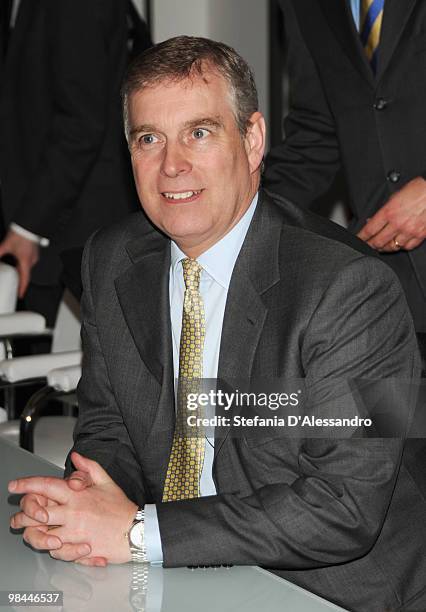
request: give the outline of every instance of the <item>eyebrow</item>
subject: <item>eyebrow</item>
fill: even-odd
[[[151,132],[155,132],[156,130],[154,126],[147,124],[142,124],[138,126],[137,126],[129,131],[129,136],[130,138],[139,133],[144,132],[150,133]]]
[[[186,129],[200,125],[207,125],[218,128],[223,127],[223,122],[220,116],[218,115],[211,117],[200,117],[193,119],[189,120],[183,124],[184,129]],[[132,138],[136,134],[144,132],[149,133],[158,131],[155,126],[148,124],[142,124],[131,129],[129,133],[129,137]]]
[[[194,120],[190,120],[184,123],[184,127],[188,128],[192,127],[196,127],[198,125],[208,125],[219,128],[223,126],[223,122],[220,116],[216,116],[212,117],[203,117],[195,118]]]

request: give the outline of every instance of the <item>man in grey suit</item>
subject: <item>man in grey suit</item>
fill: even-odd
[[[125,117],[135,179],[142,206],[152,225],[141,212],[93,236],[86,246],[83,264],[83,374],[79,389],[80,413],[73,450],[67,462],[68,481],[38,478],[21,479],[10,484],[10,491],[26,494],[11,526],[26,527],[23,538],[36,548],[49,550],[53,557],[89,565],[138,561],[162,561],[165,567],[226,564],[259,565],[351,610],[401,610],[406,603],[421,606],[426,568],[426,502],[405,461],[403,438],[287,437],[282,428],[247,430],[239,437],[222,428],[221,437],[188,443],[179,434],[181,400],[175,402],[174,379],[178,376],[245,380],[302,378],[315,401],[338,406],[342,412],[358,409],[352,396],[339,405],[333,392],[333,381],[398,377],[410,380],[418,376],[419,363],[412,321],[399,284],[392,272],[363,243],[336,226],[282,200],[278,204],[259,188],[266,127],[258,107],[254,80],[246,63],[230,47],[204,39],[177,37],[148,50],[131,67],[124,86]]]

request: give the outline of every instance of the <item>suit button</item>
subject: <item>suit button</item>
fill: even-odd
[[[384,98],[378,98],[373,105],[375,110],[379,111],[383,110],[387,107],[388,103]]]
[[[387,180],[392,183],[398,183],[400,179],[401,175],[401,173],[397,171],[393,170],[389,172],[387,176]]]

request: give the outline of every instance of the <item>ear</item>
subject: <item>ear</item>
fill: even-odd
[[[265,120],[262,114],[258,110],[249,117],[249,123],[246,134],[244,138],[244,143],[250,169],[250,173],[254,173],[258,169],[262,162],[264,154],[266,138],[266,129]]]

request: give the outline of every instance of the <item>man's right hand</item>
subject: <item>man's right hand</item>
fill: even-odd
[[[57,502],[39,494],[26,494],[21,499],[20,504],[20,508],[28,518],[28,523],[38,527],[46,523],[48,516],[44,508],[57,505]],[[80,471],[75,471],[65,480],[70,488],[75,491],[80,491],[93,484],[90,476],[87,472]]]
[[[28,496],[22,503],[23,510],[12,517],[10,523],[12,528],[18,529],[24,527],[23,539],[36,549],[49,550],[52,557],[66,561],[77,561],[90,565],[105,565],[109,563],[125,563],[131,559],[130,549],[125,537],[131,525],[137,510],[137,505],[127,497],[121,489],[98,463],[74,452],[71,457],[74,464],[80,471],[89,473],[93,486],[88,486],[88,476],[78,477],[74,474],[71,486],[58,477],[34,477],[22,478],[9,482],[8,488],[11,493],[35,494],[58,502],[55,506],[40,509],[46,512],[47,519],[45,523],[34,525],[33,518],[28,516]],[[30,498],[33,514],[34,508],[34,498]],[[105,539],[105,532],[110,535]]]
[[[36,243],[18,234],[12,230],[9,230],[5,238],[0,244],[0,258],[6,255],[11,255],[17,259],[17,269],[19,276],[19,285],[18,294],[21,299],[26,292],[30,279],[32,267],[36,264],[39,258],[39,245]]]
[[[29,539],[34,538],[36,530],[46,534],[50,527],[46,525],[48,516],[44,508],[57,505],[57,502],[39,494],[30,494],[25,495],[21,498],[20,505],[21,510],[26,516],[27,531]],[[56,535],[52,541],[52,550],[61,550],[68,558],[84,565],[95,566],[105,566],[106,562],[102,559],[87,557],[87,550],[82,550],[81,545],[73,544],[63,544]],[[88,472],[81,470],[77,470],[71,473],[69,477],[65,479],[70,489],[74,491],[81,491],[88,487],[92,486],[93,482]],[[56,541],[55,546],[53,541]]]

